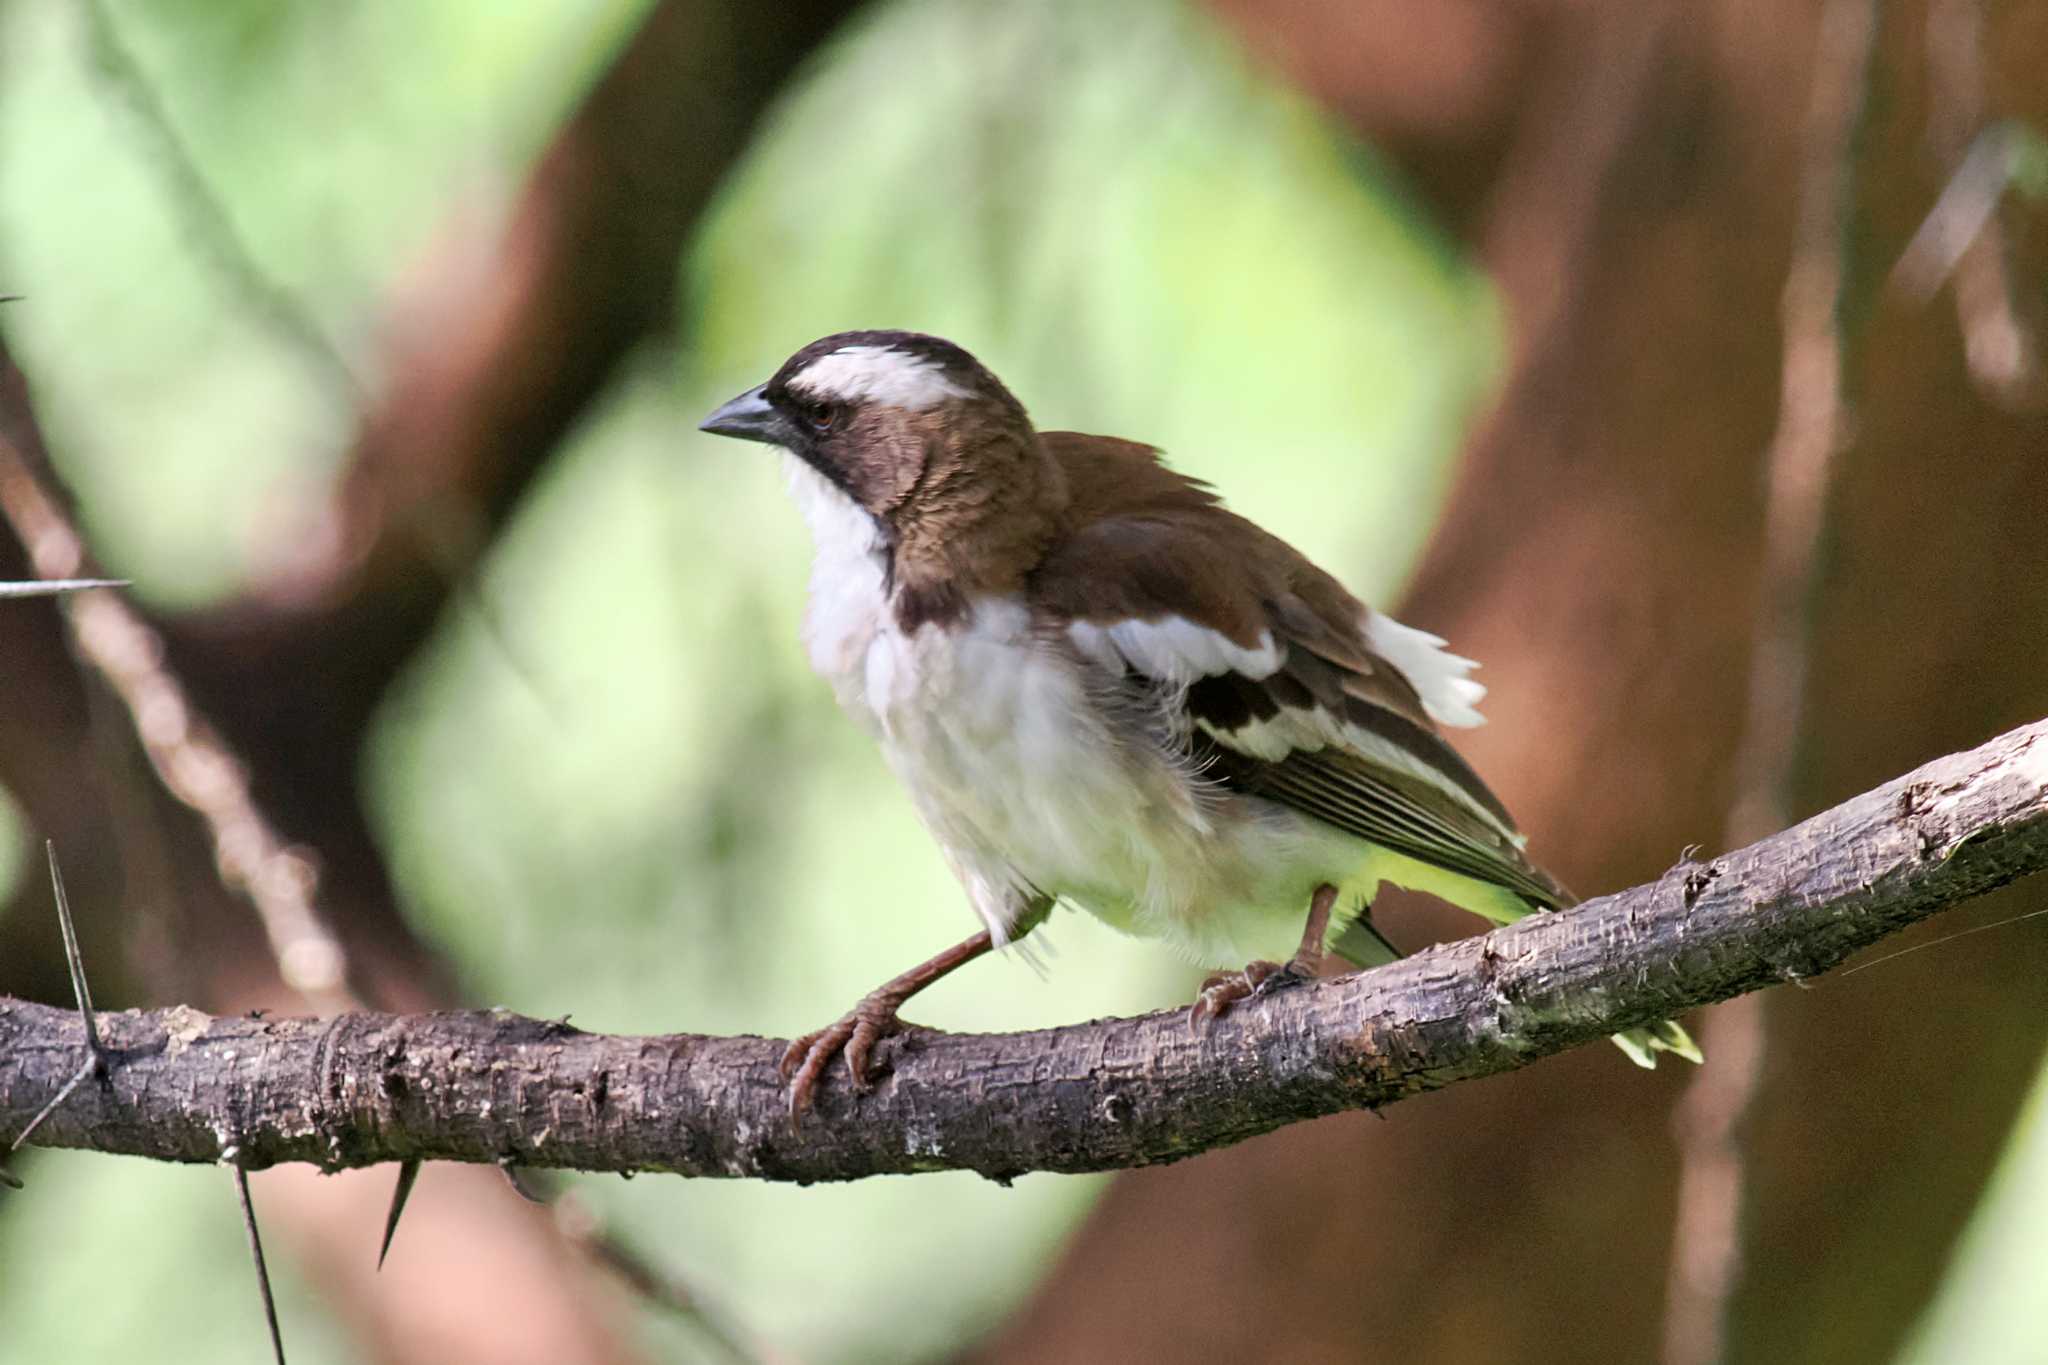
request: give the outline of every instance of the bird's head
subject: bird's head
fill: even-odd
[[[946,502],[957,501],[978,485],[991,492],[1039,463],[1035,433],[1024,409],[999,380],[963,349],[943,338],[905,331],[858,331],[829,335],[799,350],[766,382],[721,405],[700,426],[706,432],[781,446],[886,526],[931,514]]]
[[[981,580],[1034,553],[1067,501],[1060,465],[1044,451],[1025,410],[1002,383],[961,347],[939,337],[904,331],[857,331],[829,335],[795,352],[769,380],[723,404],[700,424],[703,431],[783,447],[847,500],[870,515],[898,571],[913,563],[928,576]]]

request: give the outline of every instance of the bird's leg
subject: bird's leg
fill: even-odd
[[[1282,971],[1297,979],[1308,980],[1317,976],[1325,959],[1330,920],[1339,891],[1334,885],[1326,883],[1318,886],[1312,895],[1309,912],[1297,952]]]
[[[1323,961],[1330,918],[1338,893],[1335,885],[1320,884],[1312,895],[1302,938],[1295,954],[1285,965],[1259,960],[1247,964],[1241,971],[1215,974],[1206,980],[1191,1009],[1191,1024],[1202,1025],[1226,1012],[1235,1003],[1250,996],[1316,978]]]
[[[993,946],[992,934],[986,929],[903,973],[870,992],[835,1023],[792,1041],[780,1062],[781,1073],[790,1081],[789,1106],[793,1125],[810,1108],[814,1091],[832,1057],[842,1052],[855,1089],[864,1092],[870,1088],[868,1065],[875,1044],[901,1029],[898,1011],[911,997],[959,967],[989,952]]]

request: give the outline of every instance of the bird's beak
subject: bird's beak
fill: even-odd
[[[714,434],[794,448],[801,438],[796,426],[764,397],[765,384],[740,394],[713,411],[700,425],[700,430]]]

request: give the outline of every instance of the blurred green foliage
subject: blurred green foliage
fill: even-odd
[[[1959,1362],[1995,1362],[1999,1365],[2048,1365],[2048,1327],[2042,1301],[2048,1221],[2048,1057],[2016,1124],[2006,1153],[1956,1251],[1945,1284],[1899,1357],[1899,1365],[1952,1365]]]
[[[4,324],[25,370],[35,378],[44,424],[86,500],[96,544],[158,601],[192,601],[226,592],[245,568],[258,531],[297,479],[319,478],[353,431],[338,377],[289,343],[290,323],[266,312],[230,263],[238,254],[302,305],[308,326],[369,374],[377,352],[378,308],[453,215],[472,214],[487,227],[522,169],[645,2],[411,5],[401,0],[345,5],[239,0],[117,5],[104,0],[12,0],[0,10],[0,269],[16,295]],[[224,234],[189,193],[149,111],[158,108],[223,213]]]
[[[147,1361],[156,1365],[269,1359],[263,1315],[231,1177],[226,1170],[110,1160],[87,1152],[41,1153],[24,1164],[26,1190],[6,1193],[0,1213],[0,1359],[8,1365]],[[356,1360],[341,1324],[321,1313],[318,1289],[303,1282],[275,1235],[266,1235],[266,1248],[288,1353],[293,1364]],[[260,1218],[264,1199],[260,1175],[253,1183]]]

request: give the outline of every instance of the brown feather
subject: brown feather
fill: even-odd
[[[1198,679],[1184,691],[1185,733],[1210,772],[1228,786],[1281,802],[1406,856],[1508,888],[1538,907],[1569,904],[1570,894],[1527,859],[1503,830],[1515,828],[1502,803],[1435,729],[1409,679],[1373,651],[1364,635],[1365,605],[1285,542],[1224,508],[1206,486],[1163,465],[1152,447],[1110,438],[1052,431],[1039,437],[1066,474],[1065,530],[1027,579],[1029,599],[1050,627],[1180,618],[1210,628],[1244,649],[1259,649],[1269,637],[1280,649],[1279,668],[1263,679],[1232,672]],[[1410,755],[1466,799],[1460,799],[1360,753],[1332,747],[1299,749],[1273,762],[1232,746],[1234,733],[1311,707],[1326,712]]]

